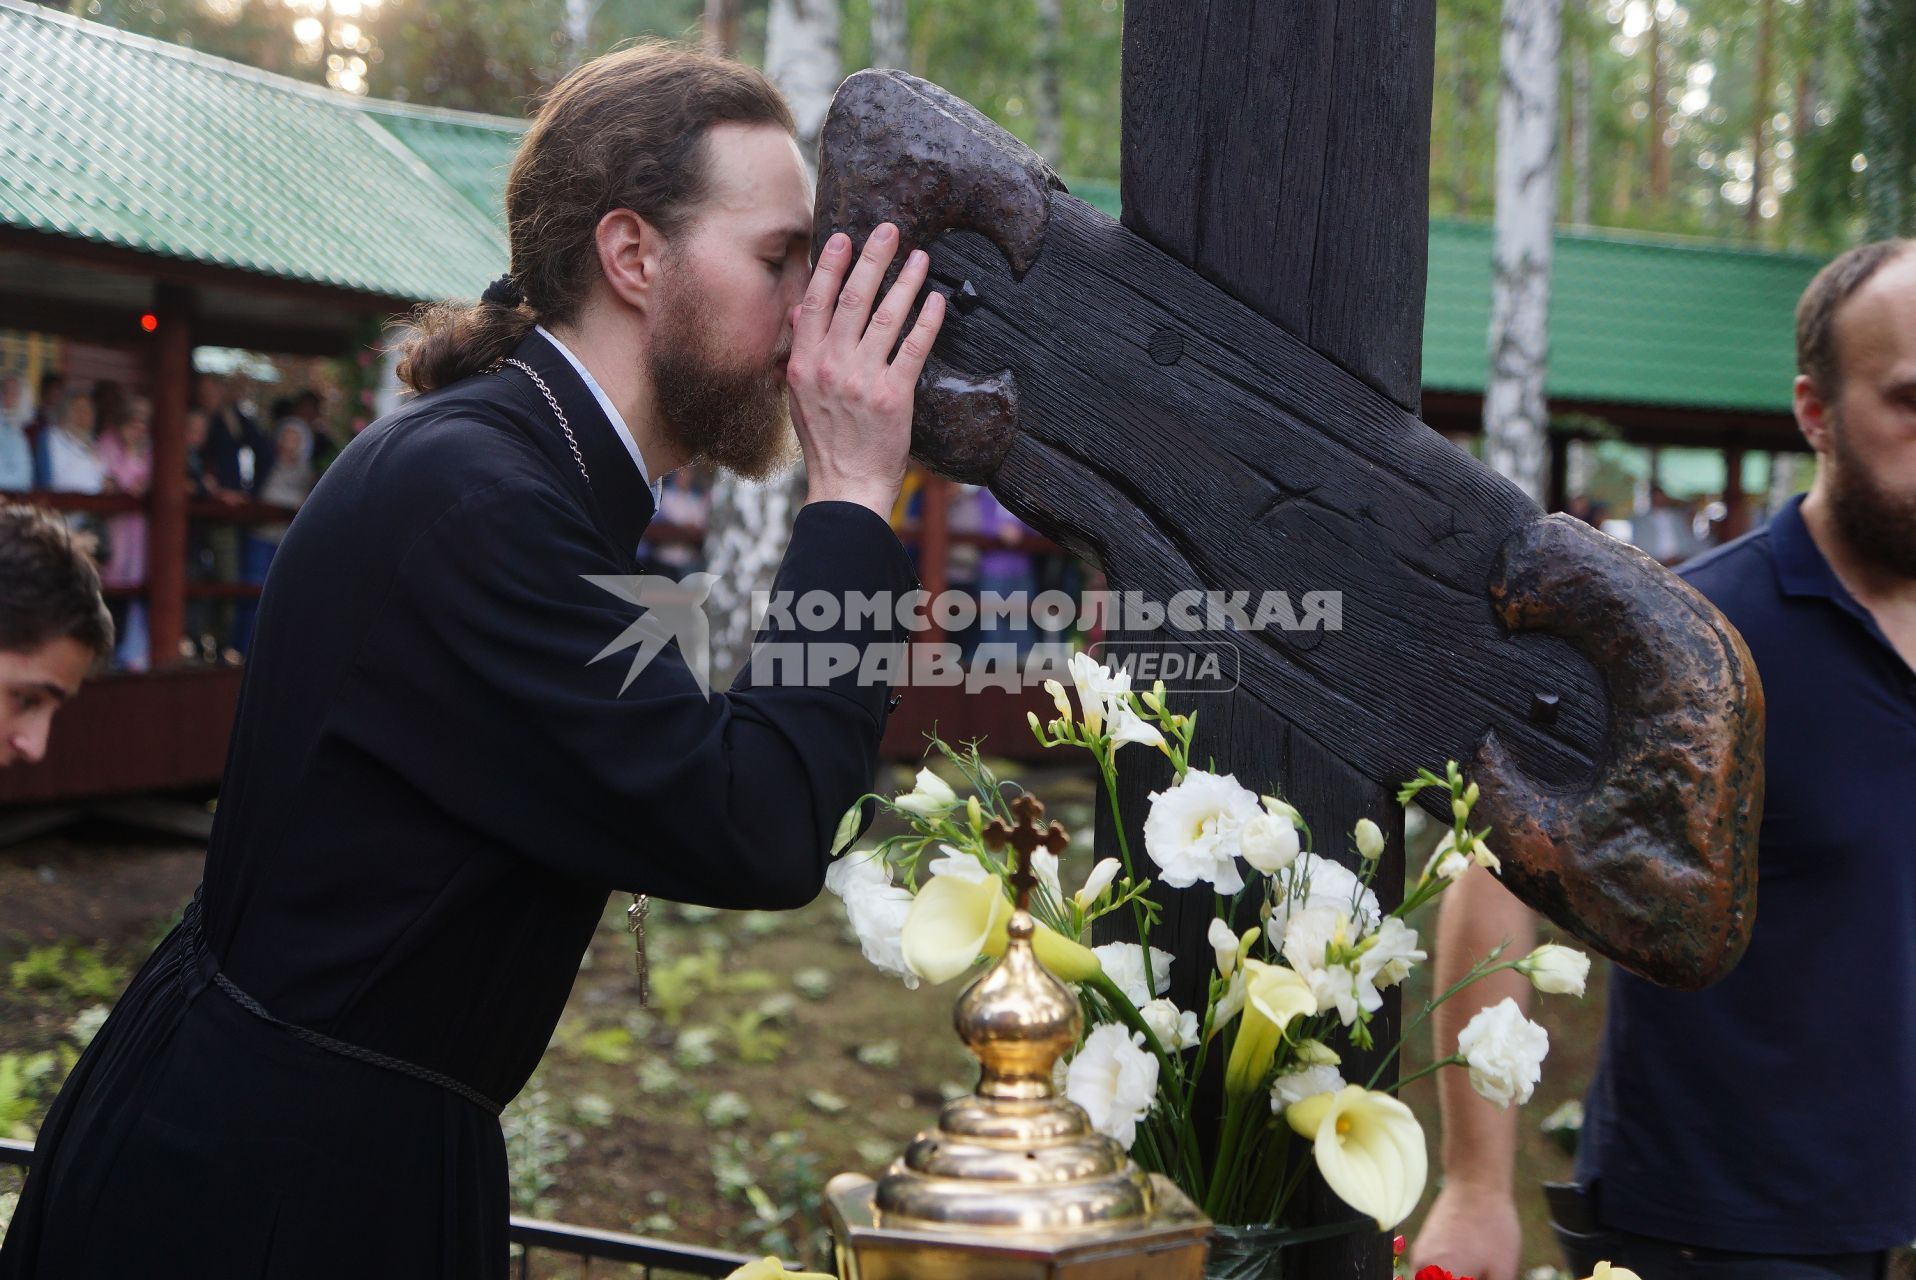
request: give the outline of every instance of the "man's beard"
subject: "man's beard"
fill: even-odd
[[[1839,419],[1831,422],[1832,468],[1830,474],[1830,508],[1835,524],[1853,553],[1880,569],[1906,578],[1916,578],[1916,495],[1895,494],[1884,488],[1850,449]]]
[[[714,464],[748,480],[763,480],[787,469],[801,456],[787,406],[785,373],[782,365],[738,367],[725,361],[724,341],[680,283],[657,330],[649,359],[657,412],[665,432],[693,461]]]

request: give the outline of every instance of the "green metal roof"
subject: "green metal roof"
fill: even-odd
[[[505,230],[504,197],[507,171],[527,122],[507,118],[413,107],[370,99],[363,104],[367,114],[394,135],[470,202],[483,211],[502,234]]]
[[[1794,310],[1800,294],[1823,263],[1819,258],[1660,237],[1560,230],[1555,239],[1551,304],[1551,348],[1546,391],[1553,398],[1788,413],[1794,368]],[[1492,229],[1488,223],[1435,220],[1431,226],[1422,377],[1426,388],[1481,392],[1486,375]]]
[[[475,296],[506,261],[500,230],[459,185],[471,172],[444,179],[403,134],[435,132],[426,122],[396,124],[351,97],[10,0],[0,1],[0,222],[171,257],[349,288],[406,300]]]
[[[406,300],[475,297],[506,264],[503,182],[524,121],[359,99],[8,0],[0,0],[0,52],[9,71],[0,80],[0,221],[175,257],[351,287]],[[1556,236],[1548,393],[1557,399],[1787,413],[1794,306],[1822,259],[1664,237],[1562,231]],[[1430,389],[1481,392],[1487,365],[1491,232],[1489,224],[1436,219],[1430,227],[1423,380]],[[1116,184],[1080,179],[1073,192],[1115,217],[1120,203]]]

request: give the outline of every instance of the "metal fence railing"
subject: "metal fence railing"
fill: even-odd
[[[513,1267],[518,1280],[533,1280],[534,1276],[558,1274],[549,1268],[533,1269],[535,1251],[569,1258],[578,1265],[564,1273],[569,1277],[591,1277],[595,1261],[637,1268],[642,1280],[674,1280],[678,1277],[723,1277],[752,1259],[747,1255],[656,1240],[634,1235],[516,1216],[510,1219],[509,1242],[518,1247]],[[32,1143],[0,1138],[0,1167],[9,1166],[30,1167],[35,1150]],[[599,1272],[608,1278],[622,1273],[609,1269]]]

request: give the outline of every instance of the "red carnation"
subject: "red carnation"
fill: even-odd
[[[1420,1269],[1416,1274],[1413,1280],[1473,1280],[1467,1276],[1460,1277],[1439,1266],[1432,1264]]]

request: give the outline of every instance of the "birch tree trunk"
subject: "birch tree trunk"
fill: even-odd
[[[1750,199],[1746,212],[1746,227],[1752,239],[1760,237],[1762,221],[1762,203],[1766,181],[1767,138],[1772,94],[1772,58],[1775,27],[1775,0],[1761,0],[1757,52],[1752,88],[1752,120],[1751,124],[1752,172]]]
[[[1911,190],[1916,174],[1916,128],[1912,128],[1913,107],[1907,60],[1916,53],[1916,8],[1909,0],[1856,0],[1855,29],[1859,84],[1861,91],[1864,154],[1867,162],[1864,178],[1869,240],[1910,234],[1916,227],[1916,193]]]
[[[1591,221],[1591,129],[1592,125],[1590,51],[1588,0],[1580,0],[1578,29],[1572,44],[1571,89],[1572,201],[1571,223],[1579,227],[1588,227]]]
[[[1037,83],[1034,98],[1036,151],[1055,167],[1061,166],[1063,146],[1060,63],[1062,56],[1063,0],[1037,0],[1040,34]]]
[[[909,70],[909,21],[908,0],[871,0],[870,34],[871,38],[871,64],[876,67]]]
[[[736,56],[737,49],[738,0],[705,0],[702,15],[702,41],[705,51],[723,56]]]
[[[585,59],[591,24],[598,9],[600,0],[565,0],[565,25],[567,42],[566,63],[568,70],[576,68]]]
[[[1498,107],[1492,308],[1488,347],[1490,367],[1484,402],[1485,460],[1541,502],[1548,484],[1549,456],[1544,388],[1548,349],[1548,309],[1557,179],[1558,97],[1562,0],[1504,0],[1501,43],[1502,87]]]
[[[1657,6],[1653,1],[1647,35],[1648,51],[1648,192],[1653,208],[1660,212],[1667,206],[1671,182],[1671,157],[1666,135],[1668,129],[1667,88],[1664,77],[1663,20],[1657,13]]]
[[[747,657],[758,620],[750,609],[754,591],[769,590],[788,541],[791,525],[806,494],[806,477],[802,466],[785,476],[753,483],[723,472],[714,481],[704,547],[706,569],[716,576],[706,607],[710,619],[713,687],[725,688]],[[799,143],[808,165],[815,170],[818,135],[840,77],[839,0],[771,0],[767,18],[766,71],[790,102],[799,130]]]

